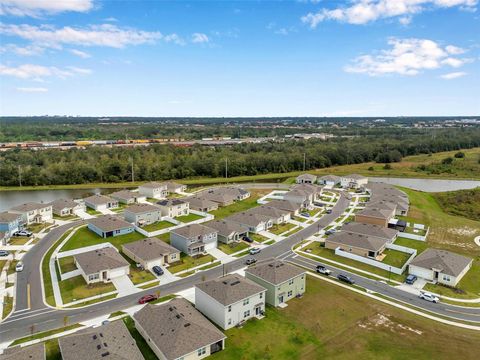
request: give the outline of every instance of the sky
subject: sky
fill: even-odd
[[[0,0],[0,116],[44,115],[97,116],[194,116],[198,117],[313,116],[432,116],[480,115],[480,0],[323,0],[260,1],[60,0]]]

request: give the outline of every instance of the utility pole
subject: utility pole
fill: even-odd
[[[303,171],[305,171],[306,167],[306,153],[304,153],[303,164]]]
[[[18,173],[19,179],[18,177],[19,183],[20,188],[22,185],[21,169],[21,165],[18,165]]]
[[[225,177],[227,180],[228,176],[228,158],[226,158],[225,161]]]
[[[134,179],[134,164],[133,157],[131,157],[131,178],[132,184],[135,180]]]

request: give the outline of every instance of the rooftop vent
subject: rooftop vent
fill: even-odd
[[[108,352],[104,352],[106,353],[102,353],[101,356],[104,357],[108,356],[110,353]]]
[[[93,335],[93,339],[96,340],[97,339],[97,335],[95,335],[97,334]]]

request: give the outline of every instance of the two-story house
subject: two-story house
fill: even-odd
[[[170,244],[177,249],[188,255],[193,256],[201,254],[207,250],[217,248],[217,237],[218,231],[203,225],[197,224],[191,224],[172,230],[170,233]]]

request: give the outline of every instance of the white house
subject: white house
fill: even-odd
[[[127,260],[123,258],[115,248],[111,247],[106,247],[104,248],[90,251],[74,255],[74,260],[75,264],[80,271],[87,284],[102,282],[109,282],[114,278],[124,276],[129,274],[129,264]]]
[[[53,218],[52,206],[48,204],[37,203],[33,202],[29,202],[12,208],[8,211],[9,213],[20,214],[22,218],[21,221],[22,224],[29,225],[35,223],[39,223],[50,222]]]
[[[317,180],[317,176],[311,174],[305,173],[307,174],[302,174],[297,177],[296,179],[296,183],[299,184],[315,184]]]
[[[368,183],[368,178],[361,175],[355,174],[351,174],[349,175],[341,176],[340,181],[340,185],[344,188],[355,188],[355,189],[366,186]]]
[[[91,196],[84,199],[85,205],[88,207],[97,211],[115,208],[117,208],[119,205],[118,201],[109,197],[103,195],[97,194],[92,196]]]
[[[163,183],[154,182],[151,182],[140,185],[138,189],[140,194],[145,196],[149,198],[159,199],[163,199],[167,197],[168,195],[167,184]]]
[[[172,218],[180,216],[188,215],[190,211],[189,210],[189,202],[185,201],[181,199],[165,199],[157,202],[157,204],[160,209],[162,216],[166,216]]]

